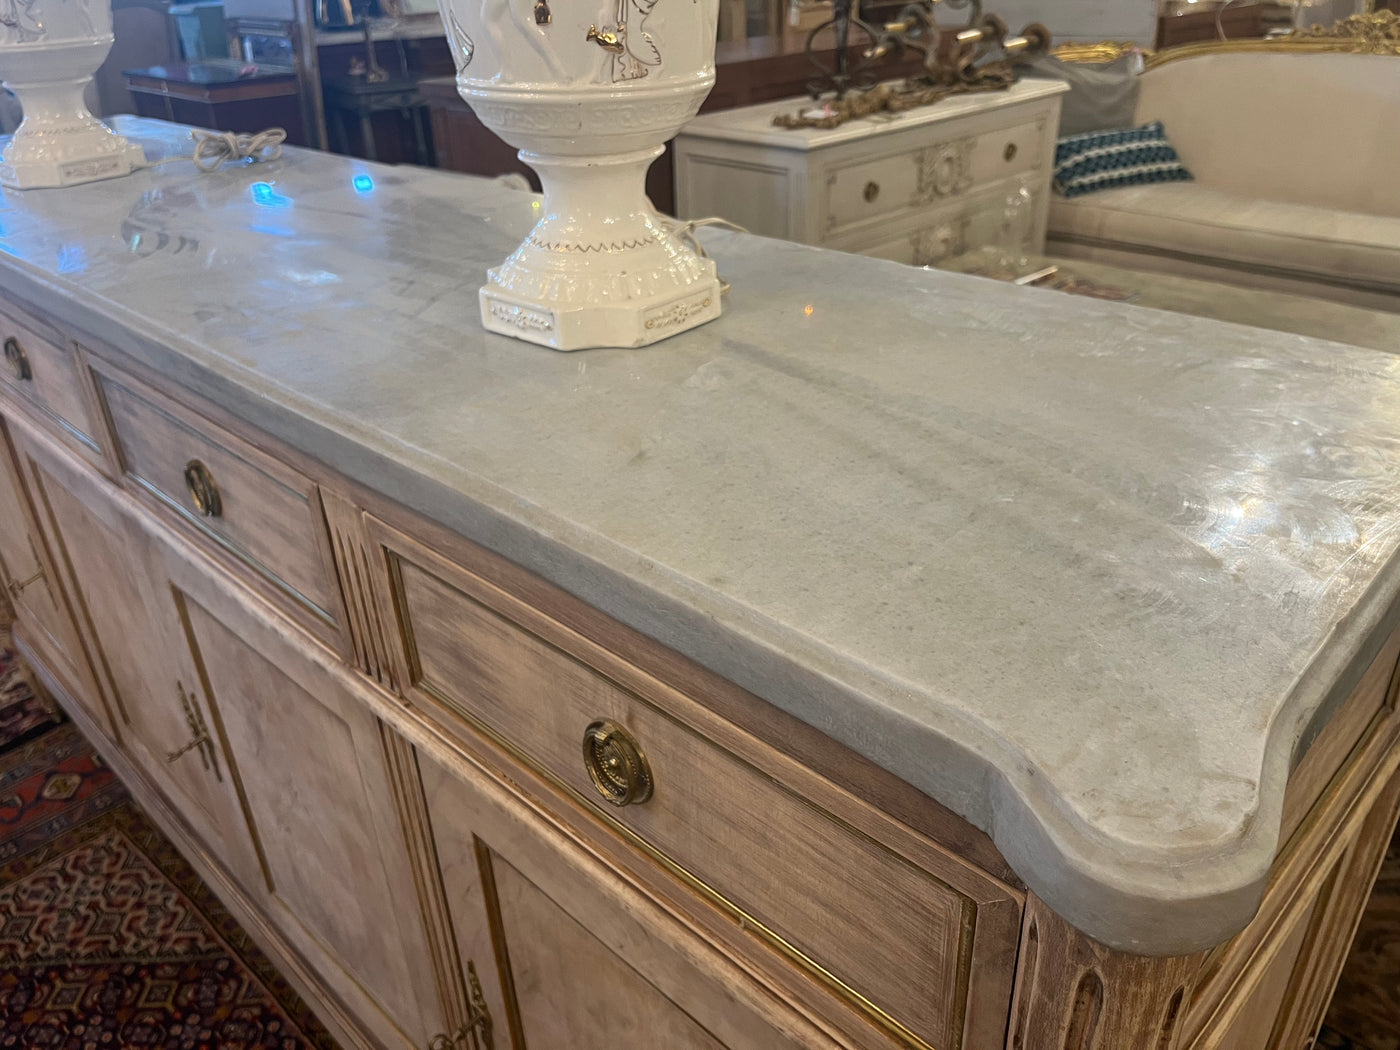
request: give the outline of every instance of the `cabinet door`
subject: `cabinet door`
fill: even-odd
[[[0,428],[0,574],[16,611],[38,652],[66,690],[83,705],[98,726],[110,734],[113,725],[108,709],[94,689],[74,626],[57,586],[56,575],[40,536],[31,523],[30,507],[16,467],[18,460],[4,431]]]
[[[538,1050],[611,1050],[615,1047],[663,1046],[675,1050],[782,1050],[831,1045],[742,976],[732,964],[696,941],[685,923],[655,906],[587,851],[580,851],[567,832],[550,827],[485,779],[477,780],[419,754],[427,814],[459,959],[474,962],[495,1021],[495,1047]],[[488,979],[482,963],[494,956],[497,972]]]
[[[213,715],[226,735],[262,852],[263,870],[259,895],[265,914],[306,958],[381,1045],[426,1045],[428,1035],[442,1027],[434,974],[426,946],[416,884],[408,860],[379,723],[361,688],[347,673],[316,662],[302,642],[201,579],[196,568],[187,579],[172,565],[182,586],[181,601]]]
[[[52,543],[68,590],[116,716],[119,742],[155,788],[166,796],[200,839],[241,884],[255,880],[258,870],[255,846],[237,794],[236,776],[221,738],[200,697],[199,673],[188,651],[176,596],[172,591],[158,544],[91,470],[61,453],[43,451],[35,441],[16,442],[47,534]]]

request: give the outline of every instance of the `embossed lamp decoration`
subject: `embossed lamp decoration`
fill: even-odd
[[[109,130],[90,113],[82,95],[114,43],[109,0],[0,0],[0,80],[19,97],[25,118],[0,157],[0,183],[21,189],[64,186],[125,175],[145,160],[141,149]]]
[[[489,274],[479,298],[486,328],[560,350],[646,345],[714,319],[720,314],[720,287],[712,261],[697,254],[657,213],[645,195],[644,175],[665,144],[696,112],[713,85],[718,0],[440,0],[442,17],[458,64],[457,90],[483,123],[520,151],[520,158],[540,174],[545,193],[540,219],[519,248]]]

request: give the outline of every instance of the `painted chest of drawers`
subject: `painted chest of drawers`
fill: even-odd
[[[719,216],[758,234],[924,266],[980,246],[1016,239],[1032,252],[1043,247],[1061,95],[1066,88],[1060,81],[1023,81],[1002,92],[966,95],[892,116],[860,119],[832,129],[787,129],[773,125],[774,116],[797,113],[805,100],[790,100],[700,116],[676,139],[677,214],[683,218]],[[1025,189],[1031,200],[1011,221],[1010,238],[1005,235],[1008,198]]]

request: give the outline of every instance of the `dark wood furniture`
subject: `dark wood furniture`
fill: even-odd
[[[703,113],[804,95],[817,71],[801,47],[779,37],[765,37],[718,44],[716,54],[716,85],[700,109]],[[538,179],[495,134],[482,125],[456,92],[455,79],[449,76],[422,81],[422,92],[430,111],[438,168],[490,176],[515,172],[523,173],[538,190]],[[674,168],[670,143],[648,172],[647,189],[654,205],[663,213],[674,214]],[[912,75],[919,67],[916,57],[903,65],[889,66],[888,76]]]
[[[134,99],[126,87],[122,70],[178,61],[181,56],[178,40],[170,14],[171,0],[116,0],[112,5],[114,42],[111,50],[94,77],[98,95],[100,111],[103,115],[131,112],[135,109]]]
[[[411,127],[414,163],[427,166],[433,162],[429,142],[427,107],[419,88],[419,77],[395,75],[386,80],[375,81],[363,76],[323,77],[324,104],[331,147],[334,152],[357,155],[372,161],[379,159],[373,117],[381,113],[396,114],[399,121]]]
[[[223,131],[253,133],[272,127],[284,127],[289,144],[308,145],[299,97],[297,75],[291,67],[251,65],[230,58],[126,70],[124,76],[139,115]]]
[[[1222,10],[1219,3],[1201,5],[1206,9],[1160,15],[1158,19],[1156,46],[1158,50],[1184,44],[1221,39],[1222,28],[1226,39],[1252,39],[1264,36],[1265,29],[1263,8],[1257,3],[1231,3]]]

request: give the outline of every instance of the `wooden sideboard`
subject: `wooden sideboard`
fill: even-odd
[[[0,304],[0,564],[17,609],[20,649],[127,784],[346,1047],[513,1047],[885,1050],[1300,1050],[1316,1032],[1400,807],[1399,633],[1389,636],[1293,770],[1283,805],[1280,848],[1258,917],[1228,942],[1194,955],[1149,958],[1111,949],[1078,932],[1029,891],[982,831],[838,742],[555,586],[283,441],[131,352],[124,320],[81,323],[18,297],[16,270],[4,271]]]

